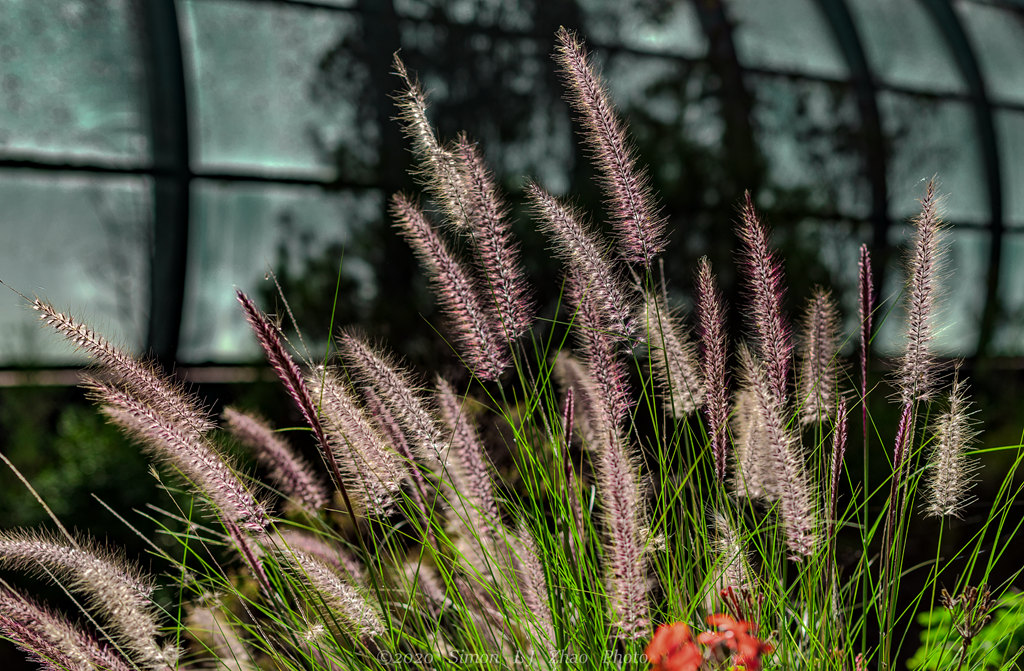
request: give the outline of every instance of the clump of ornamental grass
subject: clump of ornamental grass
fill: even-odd
[[[206,407],[156,366],[134,357],[42,300],[31,302],[44,322],[95,361],[86,386],[108,418],[136,440],[181,486],[169,491],[183,513],[165,518],[167,537],[151,544],[160,576],[145,576],[129,562],[72,533],[56,537],[25,530],[0,534],[0,632],[45,669],[127,669],[642,668],[648,661],[663,670],[892,668],[914,615],[937,606],[936,585],[988,580],[1015,528],[1007,524],[1022,447],[979,532],[951,560],[939,552],[928,566],[903,566],[910,524],[943,524],[964,510],[974,464],[968,390],[958,368],[950,383],[931,348],[940,293],[941,226],[933,184],[927,186],[908,262],[905,349],[893,368],[895,394],[875,400],[867,379],[874,324],[889,308],[874,304],[870,252],[860,248],[859,332],[844,335],[838,308],[827,289],[814,289],[798,327],[785,311],[785,267],[750,193],[738,207],[737,238],[745,305],[743,331],[730,332],[716,273],[707,257],[695,268],[695,313],[679,313],[651,271],[666,243],[668,223],[589,54],[574,33],[561,29],[554,54],[604,195],[604,213],[588,213],[530,181],[525,195],[562,268],[565,288],[556,314],[538,315],[506,208],[479,146],[464,133],[448,141],[435,132],[426,93],[397,57],[399,119],[412,147],[425,198],[396,193],[390,215],[434,284],[446,321],[441,327],[463,372],[448,378],[412,368],[386,346],[345,325],[325,360],[305,360],[291,352],[281,324],[239,290],[238,305],[308,431],[281,433],[249,409],[228,408],[223,415],[225,442]],[[858,478],[847,443],[848,419],[861,407],[864,459],[888,459],[892,475],[881,483]],[[61,584],[79,612],[65,615],[37,602],[18,585],[24,572]],[[174,581],[181,602],[163,609],[152,599],[153,584]],[[870,405],[898,403],[898,426],[876,425]],[[841,354],[846,341],[857,341],[859,378],[852,380]],[[901,592],[901,578],[910,570],[923,573],[923,592]],[[256,472],[241,472],[235,448],[255,457]],[[968,662],[977,617],[962,645],[961,664]],[[556,324],[547,339],[532,330],[540,318]],[[491,461],[501,450],[508,454],[504,479]],[[861,550],[852,560],[838,551],[841,540]],[[607,219],[615,235],[608,239],[593,219]],[[308,462],[301,447],[316,449],[321,463]]]

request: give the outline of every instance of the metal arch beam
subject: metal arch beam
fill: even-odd
[[[951,50],[957,65],[968,87],[977,129],[985,179],[989,198],[990,234],[989,262],[986,280],[985,299],[975,356],[981,358],[988,348],[993,336],[999,305],[999,283],[1002,258],[1002,240],[1005,229],[1003,205],[1003,196],[998,144],[993,112],[986,85],[973,48],[960,21],[948,0],[922,0],[923,4],[930,13]]]
[[[698,18],[709,45],[707,59],[711,67],[721,80],[719,95],[722,107],[721,114],[726,126],[723,141],[728,165],[735,171],[736,183],[726,185],[732,191],[737,202],[744,190],[754,192],[764,182],[766,166],[755,137],[751,118],[755,100],[745,84],[743,67],[740,63],[733,35],[734,26],[726,10],[726,0],[695,0],[694,4]]]
[[[136,7],[141,22],[148,83],[150,136],[152,141],[154,193],[153,200],[153,230],[150,281],[150,303],[146,347],[168,371],[173,367],[178,349],[184,299],[189,223],[189,194],[191,178],[185,77],[179,26],[174,0],[137,0]]]
[[[871,191],[871,202],[870,218],[872,225],[872,244],[875,261],[873,265],[874,274],[875,300],[881,295],[890,250],[888,236],[891,221],[888,215],[887,159],[888,151],[877,102],[877,89],[858,30],[844,0],[817,0],[830,26],[849,69],[862,125],[865,168]]]

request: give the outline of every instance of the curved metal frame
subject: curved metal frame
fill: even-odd
[[[975,356],[980,359],[987,350],[992,338],[999,306],[999,284],[1002,259],[1002,245],[1005,226],[1001,167],[993,111],[986,85],[973,48],[959,19],[948,0],[921,0],[933,18],[950,48],[959,69],[968,87],[982,156],[989,201],[989,218],[990,242],[985,297]]]

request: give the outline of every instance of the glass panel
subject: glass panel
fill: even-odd
[[[240,312],[234,294],[235,287],[245,291],[270,313],[279,305],[273,283],[265,278],[269,269],[278,274],[299,321],[313,342],[325,342],[328,324],[312,321],[298,292],[313,292],[318,314],[312,316],[329,321],[330,302],[340,262],[344,292],[358,310],[373,301],[378,291],[374,268],[359,251],[371,246],[362,238],[374,223],[379,229],[382,205],[380,192],[327,193],[317,188],[213,183],[199,180],[193,192],[193,223],[190,231],[189,262],[179,359],[190,363],[247,361],[259,357],[259,348]],[[338,314],[337,324],[360,321],[361,314]]]
[[[955,101],[943,101],[883,92],[878,97],[883,126],[888,142],[889,161],[888,180],[890,199],[889,210],[893,219],[904,219],[915,215],[919,210],[918,199],[922,196],[925,182],[933,176],[937,176],[940,193],[949,195],[943,204],[944,217],[951,220],[973,223],[987,223],[989,219],[989,206],[973,111],[968,104]]]
[[[947,252],[940,265],[939,294],[940,298],[934,320],[936,334],[931,350],[942,356],[958,357],[971,355],[976,350],[984,301],[978,298],[984,296],[989,248],[989,234],[983,231],[953,228],[946,233]],[[876,340],[879,352],[889,355],[898,355],[906,345],[903,336],[906,326],[903,289],[906,275],[904,260],[912,240],[913,231],[909,225],[900,225],[891,230],[890,243],[902,250],[891,259],[887,270],[885,291],[881,294],[890,301],[880,309],[882,323]]]
[[[184,2],[183,40],[190,73],[190,86],[197,164],[205,168],[258,166],[263,172],[306,173],[329,179],[346,156],[351,164],[375,165],[378,128],[358,113],[359,102],[370,88],[365,65],[358,59],[335,60],[331,54],[350,48],[360,28],[354,13],[267,3],[255,3],[214,0]]]
[[[769,181],[757,196],[763,206],[801,212],[820,211],[861,218],[869,214],[871,206],[870,186],[864,175],[863,160],[860,154],[860,119],[854,98],[847,85],[808,81],[795,81],[779,77],[752,76],[747,78],[755,98],[753,121],[759,144],[767,160]]]
[[[889,0],[858,0],[847,3],[858,26],[871,67],[878,78],[884,83],[927,91],[946,92],[965,92],[966,88],[952,55],[930,14],[915,0],[896,2]]]
[[[150,222],[151,200],[149,183],[141,179],[29,174],[4,171],[0,173],[0,228],[4,233],[4,244],[0,249],[0,263],[4,281],[30,297],[36,294],[85,322],[114,341],[140,351],[146,333],[148,309]],[[82,362],[85,358],[75,355],[61,338],[38,326],[36,315],[11,291],[0,291],[0,365],[47,365]]]
[[[149,151],[145,96],[142,86],[143,64],[137,39],[140,31],[133,19],[129,0],[35,0],[3,3],[0,22],[0,153],[28,157],[48,156],[145,160]]]
[[[582,33],[585,38],[594,42],[593,47],[617,45],[642,50],[698,58],[707,52],[707,41],[692,3],[688,2],[655,2],[611,0],[587,0],[580,3]],[[562,22],[569,20],[563,16]]]
[[[768,3],[761,0],[735,0],[727,3],[729,12],[736,21],[734,37],[739,61],[747,66],[772,69],[778,68],[826,77],[837,78],[846,77],[848,70],[832,31],[816,3],[811,0],[774,0]]]
[[[540,10],[537,5],[544,4],[542,0],[511,2],[504,0],[394,0],[394,8],[399,15],[407,18],[433,20],[461,24],[474,24],[480,26],[499,26],[506,30],[528,31],[533,28],[533,21]]]
[[[1004,236],[1002,243],[1002,257],[1000,284],[1000,296],[1002,312],[994,334],[993,343],[994,353],[1009,356],[1024,356],[1024,235],[1017,233]]]
[[[795,310],[793,321],[795,327],[815,284],[831,289],[842,318],[840,337],[844,352],[851,353],[859,341],[858,300],[859,247],[863,243],[870,243],[871,233],[870,226],[862,223],[811,218],[804,218],[793,227],[777,228],[773,236],[773,244],[777,245],[784,260],[785,280],[791,292],[788,300]]]
[[[1001,166],[1004,207],[1004,218],[1010,227],[1024,228],[1024,113],[996,110],[995,117]]]
[[[997,102],[1024,103],[1024,18],[1019,10],[1014,11],[996,6],[980,4],[975,2],[958,2],[956,6],[979,62],[991,99]]]

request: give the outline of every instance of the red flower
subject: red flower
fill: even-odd
[[[703,661],[703,656],[693,639],[689,627],[683,623],[673,623],[659,626],[645,651],[645,655],[652,666],[652,671],[698,671]]]
[[[748,622],[734,620],[731,616],[722,614],[708,616],[708,624],[716,628],[716,630],[699,634],[698,641],[708,647],[726,649],[734,653],[734,663],[742,666],[748,671],[759,671],[761,667],[761,655],[770,653],[773,649],[771,645],[758,639],[755,635],[757,628]]]

